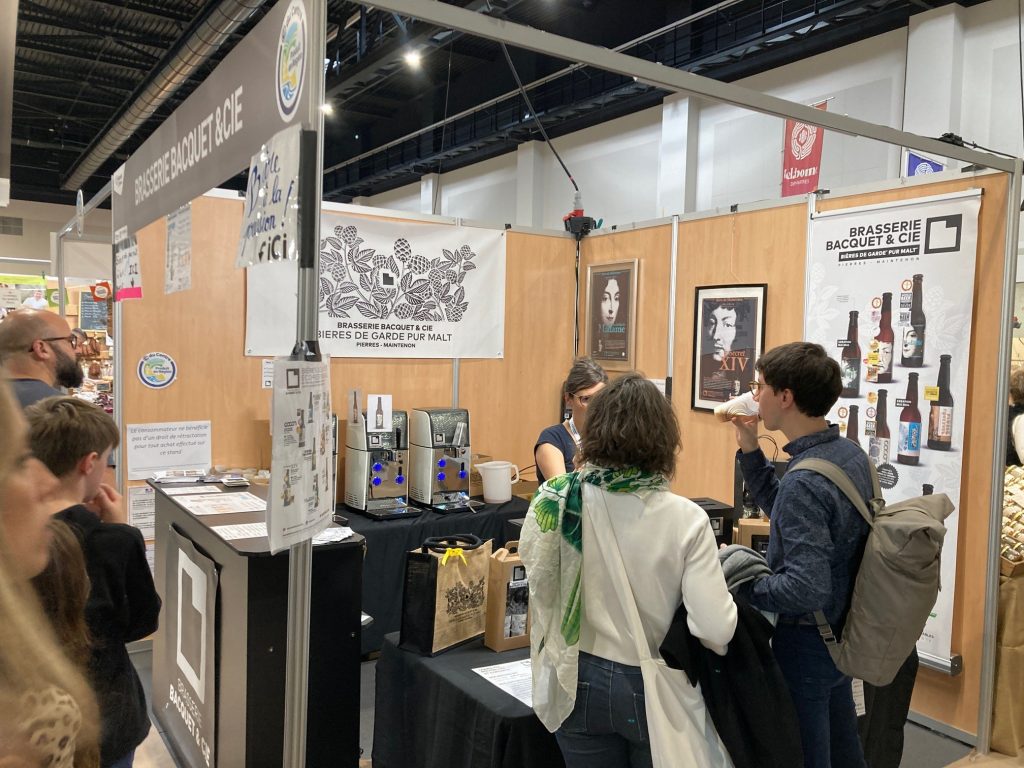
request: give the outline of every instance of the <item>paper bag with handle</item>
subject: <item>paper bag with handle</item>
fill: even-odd
[[[480,636],[485,629],[488,572],[491,543],[471,534],[456,534],[451,536],[428,538],[421,547],[408,553],[406,558],[400,642],[401,648],[430,656]]]
[[[488,582],[487,616],[484,644],[497,652],[529,646],[529,615],[528,608],[529,592],[525,569],[518,552],[519,541],[511,541],[491,555]]]

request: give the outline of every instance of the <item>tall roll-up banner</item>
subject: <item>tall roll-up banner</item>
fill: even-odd
[[[941,566],[941,591],[918,644],[918,653],[942,665],[950,660],[964,430],[972,316],[980,190],[970,190],[963,193],[819,213],[812,217],[807,258],[804,337],[823,346],[841,365],[844,392],[827,417],[840,425],[841,433],[859,442],[877,467],[885,498],[889,503],[931,492],[947,494],[957,510],[947,519]]]

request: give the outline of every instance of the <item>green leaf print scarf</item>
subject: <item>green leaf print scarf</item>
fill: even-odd
[[[541,720],[553,732],[572,711],[575,699],[582,599],[581,586],[583,551],[583,484],[591,484],[609,493],[623,493],[644,496],[653,492],[668,490],[667,480],[662,474],[646,474],[637,469],[606,469],[588,465],[577,471],[552,478],[540,486],[530,505],[520,541],[520,553],[527,570],[530,594],[532,668],[534,683],[534,708]]]

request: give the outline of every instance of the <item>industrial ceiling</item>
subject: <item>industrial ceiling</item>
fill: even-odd
[[[498,45],[346,0],[328,0],[326,95],[334,113],[325,119],[324,198],[344,202],[413,182],[426,172],[444,172],[513,150],[517,144],[538,138],[537,117],[553,138],[659,103],[666,93],[632,80],[545,55],[513,50],[510,56],[535,108],[533,115],[517,91],[513,74]],[[275,3],[256,0],[19,0],[11,120],[11,199],[71,203],[80,187],[88,199],[163,120],[167,118]],[[456,5],[728,82],[906,25],[910,14],[947,3],[922,0],[623,0],[451,0]],[[413,49],[421,54],[419,66],[412,67],[405,56]],[[242,178],[225,179],[225,186],[241,186]]]

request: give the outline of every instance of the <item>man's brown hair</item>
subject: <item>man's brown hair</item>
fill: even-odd
[[[29,441],[32,452],[56,477],[62,477],[72,470],[82,458],[94,452],[100,454],[109,448],[116,448],[119,443],[119,433],[116,425],[109,415],[98,407],[77,398],[65,396],[54,396],[42,400],[27,408],[25,414],[29,424]]]
[[[661,473],[670,477],[675,471],[675,457],[680,445],[680,433],[677,418],[670,404],[655,385],[635,371],[619,377],[595,395],[589,406],[581,444],[581,453],[583,460],[606,468],[626,468],[635,467],[647,473]]]

